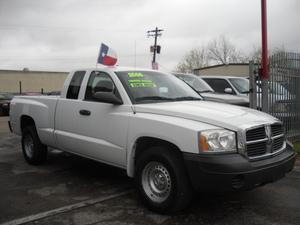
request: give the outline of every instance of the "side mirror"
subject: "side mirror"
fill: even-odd
[[[123,103],[123,101],[112,92],[96,92],[93,96],[95,99],[101,102],[110,103],[116,105],[122,105]]]
[[[233,94],[233,92],[232,88],[225,88],[224,91],[224,93],[229,94]]]

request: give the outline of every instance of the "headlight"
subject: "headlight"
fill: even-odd
[[[199,151],[203,153],[211,153],[218,152],[216,153],[229,152],[235,152],[237,151],[236,144],[236,136],[235,132],[223,129],[216,129],[212,130],[209,130],[203,131],[199,133]]]

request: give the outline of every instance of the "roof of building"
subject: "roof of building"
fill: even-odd
[[[215,65],[204,67],[194,69],[194,71],[201,70],[203,70],[213,68],[225,66],[249,66],[249,63],[231,63],[227,64],[221,64]]]

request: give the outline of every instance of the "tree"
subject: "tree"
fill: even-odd
[[[219,64],[238,63],[242,63],[247,61],[247,58],[242,55],[240,51],[238,51],[234,45],[224,36],[221,36],[220,38],[212,40],[212,41],[208,43],[208,56],[210,60],[214,62],[214,64]]]
[[[176,68],[176,71],[184,73],[193,73],[193,70],[199,68],[206,66],[208,66],[208,57],[207,51],[205,47],[201,47],[199,48],[195,48],[189,51],[178,64]]]
[[[178,64],[176,68],[176,71],[185,73],[189,72],[193,72],[193,70],[214,64],[242,63],[248,62],[250,57],[245,57],[224,35],[219,38],[213,40],[207,44],[199,48],[195,48],[189,51],[182,59]]]
[[[262,48],[256,45],[254,45],[252,51],[250,52],[248,58],[247,56],[248,61],[252,60],[256,63],[260,64],[262,59]],[[274,49],[269,49],[268,54],[270,58],[273,55],[277,55],[277,54],[286,52],[284,45],[281,45],[281,46],[273,48]]]

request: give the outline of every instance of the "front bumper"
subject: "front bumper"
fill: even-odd
[[[188,153],[184,153],[184,161],[192,184],[195,190],[202,191],[222,192],[226,191],[249,190],[254,188],[277,180],[285,176],[285,174],[293,169],[295,162],[296,154],[291,146],[287,144],[287,148],[282,153],[271,158],[265,159],[259,161],[251,162],[246,158],[239,154],[208,155],[200,155]]]

